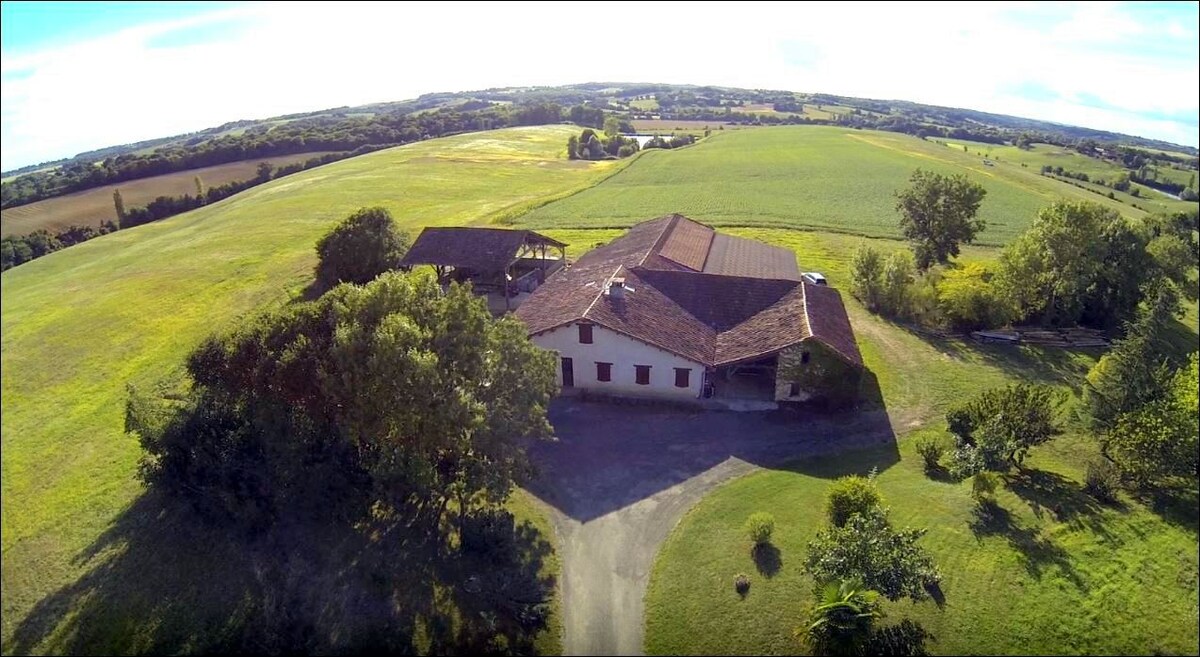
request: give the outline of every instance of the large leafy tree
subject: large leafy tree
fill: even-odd
[[[383,207],[370,207],[357,210],[318,241],[316,247],[319,259],[317,267],[317,280],[323,287],[331,287],[339,283],[365,284],[385,272],[396,268],[408,249],[409,241],[407,235],[398,229],[390,213]]]
[[[1054,393],[1049,387],[1024,384],[1017,384],[988,390],[947,412],[946,418],[949,430],[955,435],[959,453],[956,458],[978,454],[985,470],[1001,469],[1009,465],[1020,465],[1032,447],[1044,443],[1060,431],[1054,416]]]
[[[1187,364],[1164,382],[1162,395],[1116,417],[1115,425],[1106,438],[1105,451],[1127,478],[1140,485],[1147,485],[1173,477],[1196,479],[1200,457],[1200,406],[1197,392],[1200,387],[1200,362],[1193,351]]]
[[[970,244],[987,223],[975,215],[986,193],[985,189],[962,174],[946,176],[918,168],[912,175],[909,187],[896,193],[902,233],[911,243],[918,268],[924,270],[938,263],[945,264],[950,258],[959,255],[960,244]]]
[[[843,526],[832,526],[821,532],[809,543],[806,569],[822,587],[828,582],[860,580],[866,588],[878,591],[890,600],[894,601],[906,596],[918,601],[930,597],[926,589],[940,582],[940,576],[929,554],[915,543],[926,531],[914,529],[895,530],[889,523],[886,510],[876,507],[868,511],[850,515]]]
[[[555,388],[553,358],[530,343],[522,326],[514,319],[492,320],[483,302],[456,284],[444,296],[431,278],[390,273],[363,287],[341,285],[314,302],[296,304],[260,318],[227,335],[208,339],[192,353],[186,366],[194,384],[189,395],[175,408],[164,408],[134,395],[129,404],[129,427],[139,435],[146,454],[143,465],[145,478],[187,498],[208,513],[261,527],[288,513],[351,519],[363,516],[367,509],[403,517],[439,518],[452,508],[462,513],[503,500],[529,470],[520,440],[550,435],[545,409]]]

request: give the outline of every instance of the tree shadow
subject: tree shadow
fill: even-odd
[[[1036,517],[1041,518],[1048,514],[1056,521],[1065,523],[1075,529],[1088,529],[1106,541],[1116,540],[1106,528],[1103,512],[1104,506],[1075,482],[1057,473],[1035,469],[1018,469],[1005,474],[1005,486],[1028,504]],[[1118,502],[1109,506],[1117,510],[1124,510],[1123,506]]]
[[[391,525],[372,522],[349,526],[284,523],[253,537],[205,522],[185,504],[152,491],[143,495],[76,559],[88,571],[76,581],[43,598],[15,628],[9,648],[13,653],[47,652],[65,654],[195,653],[498,652],[535,653],[534,640],[546,626],[546,601],[555,584],[540,571],[551,546],[527,523],[509,527],[509,539],[484,556],[450,546],[436,524]],[[471,587],[469,579],[482,573],[486,581]]]
[[[949,470],[940,464],[934,467],[924,467],[923,471],[926,477],[932,481],[947,484],[959,484],[960,480],[951,474]]]
[[[631,505],[716,468],[742,462],[768,468],[783,468],[831,478],[850,472],[864,474],[873,467],[882,471],[900,461],[896,437],[886,410],[828,412],[802,407],[763,412],[737,412],[663,406],[618,404],[561,397],[552,402],[549,415],[557,440],[532,443],[527,449],[537,472],[527,490],[576,521],[585,522]],[[853,451],[853,457],[831,457]]]
[[[1048,567],[1053,566],[1078,589],[1085,590],[1089,587],[1075,569],[1072,558],[1068,552],[1041,534],[1039,529],[1023,525],[1016,520],[1009,511],[992,501],[977,505],[970,527],[978,540],[985,536],[996,535],[1004,537],[1019,554],[1022,564],[1029,575],[1040,580]]]
[[[915,621],[906,619],[894,625],[876,629],[871,634],[866,647],[865,654],[874,655],[914,656],[928,655],[925,645],[926,640],[937,639]]]
[[[781,552],[777,547],[770,543],[761,543],[754,546],[751,552],[758,573],[769,579],[773,577],[781,571],[783,562]]]
[[[1188,531],[1194,535],[1200,533],[1200,496],[1194,485],[1177,484],[1162,486],[1148,490],[1134,492],[1134,496],[1155,514],[1167,523]]]

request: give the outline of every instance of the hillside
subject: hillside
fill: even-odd
[[[122,429],[127,383],[145,387],[180,373],[183,358],[199,340],[244,314],[289,301],[312,280],[315,240],[358,206],[384,205],[411,231],[423,225],[456,225],[483,222],[532,202],[593,184],[623,164],[571,162],[561,156],[570,127],[545,127],[462,135],[369,154],[295,174],[186,214],[104,236],[2,273],[2,460],[3,651],[124,653],[189,646],[198,651],[217,635],[186,633],[229,621],[227,608],[208,609],[190,598],[171,606],[157,599],[113,593],[113,586],[137,587],[110,571],[123,548],[105,533],[132,524],[155,532],[154,518],[137,515],[142,488],[135,477],[140,448]],[[208,582],[230,556],[202,543],[181,554],[148,554],[146,562],[126,561],[125,577],[179,589],[178,577],[190,574]],[[94,613],[90,623],[71,616],[90,597]],[[185,564],[186,572],[169,571],[173,560]],[[229,593],[217,585],[200,596]]]
[[[74,225],[98,227],[102,221],[116,220],[113,202],[113,191],[119,189],[127,208],[144,206],[159,196],[179,196],[196,193],[194,179],[198,176],[206,187],[255,178],[258,163],[266,161],[276,168],[322,155],[324,151],[237,162],[151,177],[91,189],[11,208],[0,210],[0,236],[23,235],[41,229],[46,229],[52,232]]]
[[[878,237],[899,237],[894,191],[905,186],[914,168],[922,167],[944,173],[964,173],[989,190],[979,213],[989,224],[978,240],[985,245],[1002,245],[1024,229],[1040,208],[1059,197],[1094,201],[1130,216],[1145,216],[1143,210],[1041,175],[1038,168],[1000,161],[987,166],[979,155],[906,135],[823,126],[799,126],[716,132],[708,139],[680,151],[648,151],[639,155],[637,165],[586,191],[540,208],[520,218],[520,224],[535,227],[620,227],[669,212],[679,212],[716,225],[819,229]]]

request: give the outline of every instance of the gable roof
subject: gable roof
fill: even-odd
[[[578,261],[556,272],[515,311],[534,335],[580,320],[590,321],[710,367],[763,357],[811,338],[824,343],[848,361],[861,367],[862,361],[838,291],[801,281],[793,252],[750,240],[722,235],[711,228],[680,215],[668,215],[633,226],[625,235],[584,255]],[[624,278],[626,291],[623,299],[613,299],[604,292],[613,278]]]
[[[516,257],[521,246],[526,243],[562,247],[567,245],[532,231],[491,228],[461,227],[444,228],[424,228],[399,264],[406,267],[421,265],[449,266],[480,271],[495,271],[505,269]]]

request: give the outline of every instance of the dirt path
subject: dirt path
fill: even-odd
[[[559,401],[552,410],[552,420],[560,436],[557,443],[538,445],[531,451],[541,473],[530,490],[550,506],[563,565],[562,586],[565,653],[587,655],[642,654],[644,627],[644,596],[657,550],[685,512],[713,488],[737,476],[797,458],[836,450],[895,442],[886,414],[874,413],[844,418],[824,418],[788,413],[742,413],[665,410]]]

